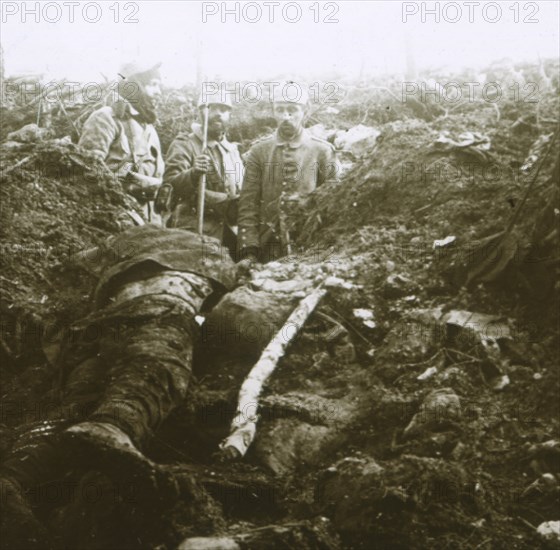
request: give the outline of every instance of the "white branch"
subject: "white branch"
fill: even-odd
[[[280,359],[285,353],[286,349],[327,291],[320,288],[317,288],[299,303],[282,327],[267,346],[241,386],[239,394],[237,411],[231,425],[230,434],[219,446],[223,450],[230,448],[236,449],[241,456],[245,455],[254,438],[256,431],[258,400],[265,383],[276,367]]]

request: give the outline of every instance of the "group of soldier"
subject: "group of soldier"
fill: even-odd
[[[140,202],[148,221],[169,227],[197,231],[199,177],[206,175],[203,234],[220,239],[235,260],[246,262],[264,262],[284,256],[290,249],[292,237],[283,223],[284,213],[290,201],[302,199],[320,185],[337,179],[339,168],[333,146],[305,130],[304,123],[309,107],[309,93],[295,82],[290,94],[285,85],[275,86],[271,95],[273,115],[278,125],[276,132],[254,144],[243,161],[236,144],[226,138],[232,112],[232,93],[215,84],[211,92],[202,90],[197,106],[199,121],[193,123],[190,132],[179,134],[170,145],[164,162],[157,134],[154,128],[156,100],[161,93],[159,65],[143,67],[129,62],[120,70],[119,101],[94,112],[85,123],[79,145],[96,153],[121,180],[126,190]]]

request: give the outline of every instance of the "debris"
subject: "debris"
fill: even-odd
[[[560,521],[548,521],[540,524],[537,528],[537,532],[545,541],[555,543],[555,547],[560,547]]]
[[[251,287],[269,292],[294,293],[307,290],[313,286],[313,281],[309,280],[276,281],[271,279],[254,279],[251,283]]]
[[[502,376],[497,377],[491,381],[491,388],[495,391],[501,391],[510,384],[510,380],[508,376],[504,375]]]
[[[439,137],[432,145],[433,152],[454,152],[459,153],[473,157],[477,160],[486,162],[492,159],[488,152],[491,144],[489,137],[477,132],[464,132],[455,137],[451,137],[451,132],[446,130],[440,133]]]
[[[365,126],[361,124],[346,131],[337,131],[334,143],[336,148],[350,152],[356,157],[360,157],[371,152],[375,146],[377,138],[381,135],[380,131],[372,127]]]
[[[431,431],[435,428],[451,424],[457,423],[460,418],[461,412],[461,407],[459,398],[451,388],[442,388],[432,391],[427,395],[422,404],[419,411],[414,416],[403,432],[403,437],[408,438],[415,436],[426,431]]]
[[[38,127],[37,124],[31,123],[33,124],[28,124],[16,131],[9,133],[7,137],[8,141],[14,141],[24,143],[32,143],[40,141],[46,139],[50,133],[48,129]]]
[[[355,288],[359,288],[359,285],[356,285],[339,277],[335,276],[328,276],[324,282],[324,286],[328,288],[342,288],[348,290]]]
[[[439,240],[434,240],[433,245],[433,249],[439,248],[443,248],[455,242],[457,237],[453,236],[448,236],[443,239]]]
[[[363,325],[371,329],[376,328],[377,325],[374,320],[374,315],[372,311],[367,309],[356,308],[353,311],[354,316],[359,319],[363,320]]]
[[[409,292],[411,290],[412,282],[410,278],[402,274],[394,274],[394,273],[388,276],[383,287],[383,295],[387,298],[398,298],[406,296]]]
[[[436,367],[432,366],[427,369],[422,374],[417,377],[417,380],[422,381],[427,380],[432,377],[432,376],[438,372],[438,370]]]

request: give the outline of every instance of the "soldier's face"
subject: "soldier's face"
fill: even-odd
[[[158,99],[161,95],[161,79],[155,78],[149,81],[144,87],[144,89],[146,96],[153,100]]]
[[[219,104],[210,104],[208,111],[208,129],[209,135],[214,136],[218,135],[226,131],[230,121],[231,111],[229,107]],[[204,112],[202,109],[200,112],[202,120],[204,116]]]
[[[284,133],[297,133],[302,127],[305,114],[305,108],[301,105],[293,103],[285,103],[279,102],[273,104],[273,113],[278,125],[279,130]]]

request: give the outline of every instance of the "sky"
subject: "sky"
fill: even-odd
[[[559,56],[559,1],[523,2],[444,2],[353,1],[323,2],[231,2],[159,1],[35,2],[10,2],[1,0],[0,41],[4,50],[6,76],[27,73],[43,73],[46,78],[66,78],[72,81],[99,81],[103,74],[112,80],[120,64],[134,58],[149,62],[161,61],[164,83],[174,86],[196,81],[198,67],[207,78],[218,76],[230,80],[250,81],[288,75],[303,77],[338,74],[350,77],[383,73],[403,74],[405,67],[405,39],[409,40],[418,69],[445,68],[452,70],[483,67],[492,61],[510,57],[514,62]]]

